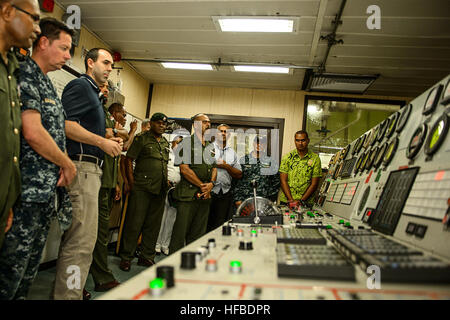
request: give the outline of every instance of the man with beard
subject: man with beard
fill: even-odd
[[[204,114],[197,114],[192,119],[194,122],[194,134],[189,138],[185,138],[180,146],[181,150],[175,154],[175,164],[179,164],[180,168],[181,178],[174,191],[174,197],[177,202],[177,215],[172,234],[172,238],[169,247],[169,253],[173,253],[204,235],[206,233],[209,210],[211,202],[211,192],[215,184],[217,173],[215,158],[214,148],[205,138],[205,133],[210,127],[210,120],[208,116]]]

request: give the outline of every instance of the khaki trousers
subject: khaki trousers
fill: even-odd
[[[55,284],[54,288],[53,297],[56,300],[82,300],[83,296],[82,294],[89,271],[92,260],[93,252],[96,242],[98,225],[98,201],[102,171],[100,167],[95,164],[87,162],[73,161],[77,169],[77,174],[71,185],[67,188],[68,190],[73,209],[72,214],[72,223],[69,229],[64,233],[60,247],[56,270]]]

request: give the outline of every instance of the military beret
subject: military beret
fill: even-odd
[[[161,120],[165,122],[167,122],[168,119],[167,116],[162,113],[161,113],[157,112],[159,113],[154,113],[151,118],[150,121],[157,121]]]

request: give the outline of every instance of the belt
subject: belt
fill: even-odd
[[[100,167],[102,167],[103,163],[103,160],[101,160],[95,156],[80,154],[77,155],[73,155],[69,156],[70,158],[71,159],[77,161],[81,161],[93,163],[99,166]]]

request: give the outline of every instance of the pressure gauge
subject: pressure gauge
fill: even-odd
[[[425,140],[427,133],[428,129],[426,124],[424,123],[419,126],[415,131],[411,138],[408,146],[406,150],[406,157],[410,159],[412,159],[417,155]]]
[[[390,139],[396,128],[397,120],[399,116],[399,113],[397,112],[393,114],[390,122],[386,132],[386,138],[389,139]]]
[[[439,85],[435,87],[429,92],[429,93],[423,108],[422,114],[427,115],[432,113],[435,109],[438,103],[442,89],[443,89],[443,85]]]
[[[449,124],[448,116],[445,112],[441,117],[438,118],[432,127],[429,134],[425,144],[425,154],[429,155],[433,155],[439,148],[444,140],[448,132],[448,128]]]
[[[399,140],[396,136],[389,144],[385,152],[383,160],[383,164],[384,166],[388,166],[395,154],[398,146]]]
[[[412,109],[412,104],[409,104],[405,107],[404,107],[402,112],[401,113],[397,122],[396,132],[398,133],[401,132],[401,131],[406,124],[407,122]]]

